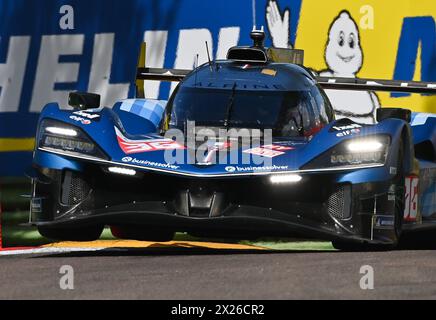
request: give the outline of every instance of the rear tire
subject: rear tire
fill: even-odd
[[[111,226],[111,231],[113,236],[120,239],[131,240],[145,241],[164,242],[168,242],[173,240],[175,235],[174,231],[164,229],[147,227],[141,228],[142,227],[121,226],[123,227],[115,226]]]
[[[385,251],[394,250],[397,246],[397,244],[376,245],[367,243],[356,243],[340,241],[332,241],[332,244],[335,249],[348,252],[362,252],[381,251]]]
[[[436,250],[436,233],[432,230],[427,230],[425,231],[413,232],[404,234],[401,239],[400,248],[404,250]]]
[[[57,228],[51,227],[39,226],[38,229],[39,233],[44,237],[52,240],[63,241],[94,241],[99,239],[103,231],[104,227],[102,226],[96,226],[68,228]]]

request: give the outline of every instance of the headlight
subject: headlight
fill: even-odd
[[[53,126],[51,127],[46,127],[45,130],[46,132],[51,133],[55,135],[65,136],[70,137],[74,137],[78,136],[78,132],[76,130],[72,129],[65,128],[57,126]]]
[[[40,131],[38,137],[39,138],[38,143],[39,148],[50,149],[68,154],[76,155],[80,155],[82,154],[98,158],[107,159],[106,155],[95,144],[82,130],[71,125],[53,120],[48,120],[43,120],[43,121],[40,127]]]
[[[355,153],[377,152],[383,150],[384,146],[382,142],[377,139],[360,139],[362,140],[351,141],[347,144],[347,148],[350,152]]]
[[[348,140],[340,144],[309,163],[302,168],[307,170],[325,168],[335,168],[339,169],[354,168],[361,166],[383,165],[386,161],[390,144],[390,138],[387,136],[376,136],[365,138]]]
[[[270,182],[274,184],[284,184],[297,183],[301,181],[302,179],[303,178],[299,175],[295,174],[275,174],[270,176]]]
[[[120,167],[109,167],[108,170],[109,172],[117,174],[131,176],[135,176],[136,174],[136,170]]]

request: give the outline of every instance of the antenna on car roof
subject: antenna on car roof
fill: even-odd
[[[195,83],[194,85],[196,88],[197,84],[197,76],[198,72],[199,58],[199,54],[196,55],[195,70]]]
[[[208,42],[206,40],[205,42],[206,48],[208,59],[211,72],[213,71],[212,67],[212,63],[210,54]]]
[[[264,48],[264,43],[266,35],[265,34],[264,27],[262,26],[260,30],[256,30],[256,28],[254,28],[250,34],[250,37],[253,41],[253,47],[258,48]]]
[[[252,11],[253,25],[253,29],[254,31],[257,27],[256,12],[256,0],[252,0]]]

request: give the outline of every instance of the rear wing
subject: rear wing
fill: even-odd
[[[179,82],[183,80],[188,74],[192,72],[192,70],[169,69],[149,68],[142,67],[137,70],[136,80],[142,81],[147,80],[160,81]]]
[[[325,89],[340,90],[370,91],[398,92],[411,93],[421,93],[436,94],[436,83],[423,82],[409,81],[410,82],[405,81],[370,79],[345,78],[325,77],[315,77],[320,86]]]
[[[136,88],[136,97],[141,99],[145,97],[144,85],[146,80],[153,81],[166,81],[179,82],[183,80],[192,70],[178,70],[172,69],[150,68],[146,68],[146,56],[147,46],[145,42],[141,43],[138,61],[137,66],[137,71],[135,80]]]
[[[336,78],[338,77],[324,77],[316,76],[315,79],[323,89],[338,90],[369,91],[397,92],[408,93],[436,94],[436,83],[409,81],[384,80],[378,79]],[[148,80],[179,82],[183,80],[192,70],[169,69],[147,68],[138,68],[136,79],[141,81]]]
[[[367,91],[402,92],[404,93],[436,94],[436,83],[409,81],[383,80],[379,79],[365,79],[349,78],[329,77],[315,76],[315,79],[323,89],[338,90]],[[136,77],[137,97],[144,98],[144,81],[148,80],[155,81],[181,82],[192,70],[171,69],[151,68],[146,68],[146,45],[144,42],[141,46]]]

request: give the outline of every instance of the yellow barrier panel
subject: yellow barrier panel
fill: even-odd
[[[404,26],[404,18],[436,17],[436,2],[432,0],[422,0],[418,1],[406,0],[355,0],[351,1],[337,0],[324,1],[314,0],[303,0],[295,48],[305,49],[305,65],[320,73],[330,73],[336,76],[340,76],[341,70],[336,70],[333,62],[337,55],[344,58],[352,57],[359,48],[356,43],[356,50],[346,50],[350,40],[349,35],[352,31],[345,20],[354,22],[357,29],[362,58],[356,60],[357,65],[355,69],[349,71],[348,77],[389,79],[393,79],[399,52],[399,45]],[[436,112],[436,96],[430,96],[414,94],[409,96],[399,97],[392,97],[390,93],[377,93],[380,104],[385,107],[398,107],[407,108],[417,112]],[[421,61],[422,43],[420,43],[415,61],[408,61],[407,64],[415,67],[414,80],[421,81]],[[343,16],[348,19],[339,19],[341,12],[346,12],[350,16]],[[342,28],[345,44],[340,44]],[[337,35],[331,37],[330,30],[334,33],[338,30]],[[337,29],[331,28],[338,21]],[[327,61],[331,57],[331,64]]]
[[[4,138],[0,139],[0,152],[29,152],[33,151],[35,143],[35,139],[33,138]]]

